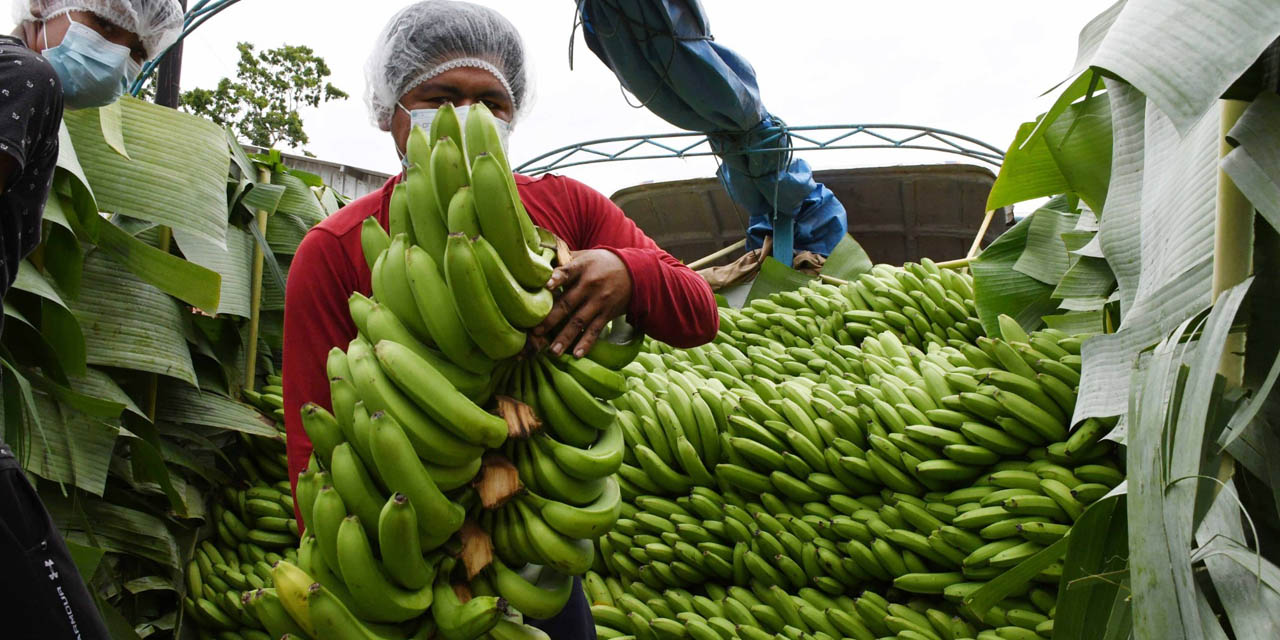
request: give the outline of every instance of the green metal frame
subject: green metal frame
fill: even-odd
[[[241,0],[200,0],[185,14],[183,29],[176,41],[152,60],[147,62],[129,90],[130,96],[138,96],[146,82],[173,48],[183,41],[187,36],[217,14]]]
[[[812,151],[866,149],[914,149],[961,155],[998,168],[1005,158],[1002,150],[981,140],[946,130],[915,125],[893,124],[832,124],[834,125],[779,126],[770,131],[758,148],[737,152],[743,155],[783,152],[788,155],[796,151]],[[573,144],[544,153],[521,164],[515,171],[528,175],[538,175],[564,168],[610,162],[715,156],[708,135],[696,132],[679,132],[598,139]],[[774,212],[774,257],[790,265],[794,236],[794,217],[788,213]]]

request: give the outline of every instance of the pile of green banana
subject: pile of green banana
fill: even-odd
[[[627,446],[617,479],[625,502],[612,532],[598,538],[599,557],[586,581],[600,637],[785,638],[1019,639],[1049,637],[1061,565],[1052,565],[1026,584],[1022,594],[977,615],[960,607],[966,595],[1066,534],[1085,508],[1123,480],[1119,457],[1104,436],[1113,424],[1090,419],[1069,434],[1080,370],[1081,337],[1048,328],[1028,334],[1012,318],[1000,317],[1001,337],[988,337],[975,317],[970,279],[927,262],[896,268],[881,266],[855,281],[837,287],[819,283],[722,313],[722,331],[713,344],[679,351],[654,342],[626,368],[628,391],[614,401]]]
[[[226,486],[211,512],[214,537],[199,543],[187,567],[184,606],[188,616],[195,621],[202,637],[253,640],[277,638],[261,621],[264,617],[257,602],[275,595],[259,595],[251,606],[249,595],[272,588],[272,566],[283,560],[296,559],[299,536],[287,470],[282,422],[274,422],[278,433],[273,437],[242,434],[240,452],[234,459],[239,478],[248,487]],[[266,385],[256,392],[245,394],[269,414],[280,396],[278,377],[268,376]]]
[[[277,572],[293,572],[287,587],[276,580],[276,588],[299,629],[290,633],[307,638],[409,638],[429,627],[445,640],[546,637],[521,620],[556,615],[572,593],[573,577],[587,571],[595,559],[595,539],[610,530],[621,509],[621,491],[613,476],[623,460],[625,439],[612,404],[628,387],[620,371],[643,347],[643,337],[618,320],[585,358],[552,357],[527,348],[527,333],[551,311],[552,293],[545,288],[557,256],[555,237],[535,227],[522,206],[490,112],[477,104],[463,124],[449,106],[440,110],[429,133],[415,128],[408,140],[406,179],[392,193],[388,234],[371,218],[362,229],[362,245],[371,270],[373,296],[353,295],[348,306],[359,335],[345,349],[333,348],[327,362],[332,411],[312,402],[302,406],[302,423],[315,449],[307,469],[298,476],[297,501],[306,529],[296,562],[277,565]]]
[[[271,374],[266,376],[266,384],[257,390],[245,389],[241,391],[241,397],[248,403],[274,419],[277,424],[277,429],[283,432],[283,424],[285,417],[283,410],[283,399],[282,378],[277,375]]]

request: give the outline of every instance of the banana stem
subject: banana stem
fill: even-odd
[[[985,236],[993,219],[996,210],[989,210],[986,213],[967,255],[968,258],[976,257],[980,251],[982,240]]]
[[[1213,297],[1215,301],[1221,293],[1245,280],[1251,271],[1253,260],[1253,231],[1254,207],[1221,167],[1218,176],[1218,190],[1214,256]],[[1244,332],[1233,332],[1228,335],[1220,363],[1220,372],[1232,388],[1242,385],[1244,370],[1245,336]],[[1233,149],[1227,140],[1227,135],[1251,103],[1245,101],[1223,100],[1221,111],[1220,156],[1224,157]],[[1234,460],[1229,456],[1222,456],[1217,474],[1218,479],[1224,482],[1234,474]],[[1215,495],[1222,485],[1218,484],[1214,486]]]
[[[935,263],[937,267],[944,269],[960,270],[968,267],[975,260],[977,256],[971,256],[966,258]]]
[[[746,238],[686,265],[691,269],[696,270],[708,265],[746,246]]]
[[[148,419],[154,423],[158,404],[159,375],[153,373],[150,377],[147,396],[146,411]],[[168,252],[170,249],[172,238],[172,230],[168,227],[161,227],[158,242],[158,247],[161,251]]]
[[[251,311],[247,350],[246,366],[244,388],[253,388],[256,373],[262,292],[262,281],[264,262],[265,257],[261,245],[255,245],[251,275]],[[264,210],[258,210],[255,215],[255,223],[264,238],[269,214]],[[271,176],[270,171],[265,168],[259,168],[259,182],[268,183]]]
[[[1253,229],[1254,207],[1225,172],[1220,168],[1218,175],[1218,193],[1214,256],[1213,297],[1215,301],[1221,293],[1244,281],[1251,271],[1253,259]],[[1220,365],[1220,371],[1230,386],[1241,386],[1244,369],[1244,333],[1234,332],[1229,335]],[[1220,155],[1224,157],[1233,149],[1225,137],[1250,104],[1244,101],[1226,100],[1222,102],[1221,119]]]

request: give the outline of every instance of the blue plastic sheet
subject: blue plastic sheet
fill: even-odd
[[[784,123],[767,111],[759,95],[754,69],[742,56],[712,40],[705,12],[697,0],[577,0],[587,46],[649,110],[678,128],[707,133],[713,150],[722,161],[718,174],[733,200],[749,212],[748,248],[759,248],[765,235],[774,234],[775,255],[790,263],[792,248],[828,255],[847,232],[846,210],[829,189],[814,180],[810,167],[802,160],[792,157]]]

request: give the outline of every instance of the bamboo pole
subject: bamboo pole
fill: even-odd
[[[158,406],[159,374],[152,373],[150,377],[146,405],[146,413],[149,420],[154,423]],[[161,227],[158,242],[158,248],[162,251],[168,253],[170,249],[172,241],[172,230],[168,227]]]
[[[247,351],[247,358],[244,384],[244,388],[252,389],[256,375],[261,307],[263,270],[265,257],[261,244],[255,244],[251,275],[251,312]],[[255,222],[261,234],[265,238],[268,219],[268,212],[264,210],[258,210],[255,215]],[[259,168],[259,183],[269,183],[271,176],[269,169],[265,168]]]
[[[746,246],[746,239],[744,239],[697,260],[687,265],[690,269],[697,270]]]
[[[1251,273],[1253,258],[1253,231],[1254,207],[1234,183],[1224,170],[1219,168],[1214,256],[1213,297],[1215,302],[1221,293],[1243,282]],[[1231,386],[1239,386],[1243,382],[1245,338],[1244,333],[1236,332],[1228,336],[1219,371]],[[1225,137],[1251,103],[1245,101],[1223,100],[1221,110],[1220,155],[1224,157],[1233,149]]]
[[[986,213],[969,251],[966,255],[969,259],[976,257],[980,251],[981,243],[987,232],[997,210],[989,210]]]

